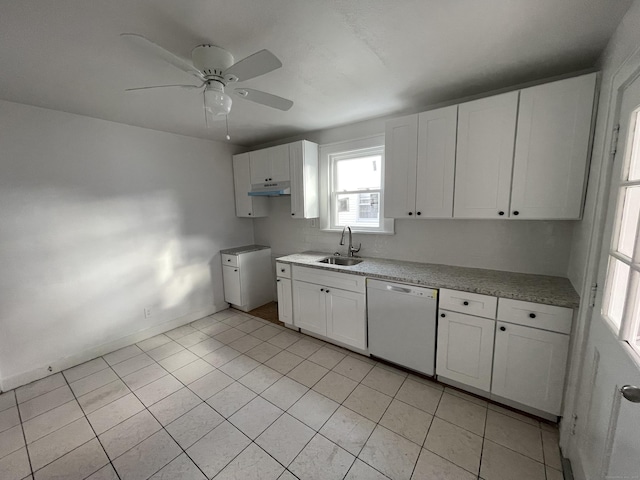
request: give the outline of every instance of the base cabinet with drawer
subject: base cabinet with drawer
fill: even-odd
[[[276,278],[278,306],[278,314],[279,320],[285,324],[285,326],[293,327],[293,309],[292,292],[291,271],[291,266],[287,264],[276,262]]]
[[[348,346],[363,350],[367,348],[366,333],[366,299],[364,287],[364,277],[294,266],[292,274],[293,284],[294,325],[302,329],[334,340]]]

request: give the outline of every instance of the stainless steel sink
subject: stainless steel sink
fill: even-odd
[[[353,266],[359,264],[364,260],[350,257],[328,257],[318,261],[321,263],[324,263],[336,265],[347,266]]]

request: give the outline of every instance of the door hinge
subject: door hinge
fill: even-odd
[[[576,433],[576,429],[577,425],[578,417],[575,413],[574,415],[572,415],[571,434],[571,435],[575,435]]]
[[[613,127],[612,137],[610,153],[612,157],[615,157],[616,151],[617,153],[617,148],[619,136],[620,127],[619,123]]]
[[[597,283],[593,283],[591,287],[589,301],[589,307],[594,307],[595,305],[598,288],[598,287]]]

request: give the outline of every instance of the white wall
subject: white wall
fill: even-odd
[[[431,263],[447,264],[539,274],[566,276],[574,221],[562,221],[449,220],[395,220],[396,235],[354,235],[354,243],[362,243],[361,255]],[[308,220],[291,219],[288,197],[269,198],[269,217],[254,220],[256,242],[270,245],[275,254],[286,254],[310,250],[333,252],[339,249],[344,253],[346,248],[338,246],[340,234],[322,232]],[[332,143],[384,133],[384,118],[307,134],[301,137],[320,144]]]
[[[60,112],[0,101],[0,378],[5,389],[46,374],[47,365],[61,366],[100,350],[100,345],[111,345],[137,332],[162,329],[165,322],[180,321],[225,307],[218,250],[253,242],[252,220],[235,218],[231,156],[237,149],[228,144],[176,135]],[[151,305],[152,317],[143,318],[143,308]]]
[[[569,278],[579,293],[585,280],[585,269],[589,252],[589,244],[590,236],[594,223],[599,221],[594,217],[597,206],[597,190],[601,172],[602,162],[609,158],[609,150],[608,139],[613,119],[607,117],[611,106],[611,96],[612,80],[618,69],[640,46],[640,2],[636,1],[632,5],[613,36],[598,63],[602,73],[597,119],[594,138],[593,152],[583,220],[576,224],[571,249],[571,255],[568,271]]]

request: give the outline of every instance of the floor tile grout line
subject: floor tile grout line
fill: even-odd
[[[98,443],[102,449],[109,463],[112,467],[118,479],[121,479],[120,475],[117,471],[105,449],[97,434],[86,413],[80,404],[73,390],[71,390],[73,395],[76,402],[80,408],[82,412],[87,423],[90,427],[94,435],[94,438]],[[89,477],[104,467],[103,465],[97,470],[86,476],[85,475],[85,479]],[[71,389],[68,380],[63,376],[70,389]],[[94,439],[91,439],[86,442],[82,445],[84,445]],[[54,460],[55,461],[65,455],[63,455]],[[81,445],[75,448],[79,448]],[[66,452],[69,453],[71,452]]]
[[[18,409],[17,398],[14,391],[14,398],[16,401],[16,407],[21,428],[24,444],[25,452],[27,456],[27,459],[29,466],[30,475],[33,476],[35,472],[34,472],[30,454],[26,438],[26,434],[24,430],[24,424],[22,421],[22,417],[19,407]],[[11,452],[10,454],[16,452]]]

